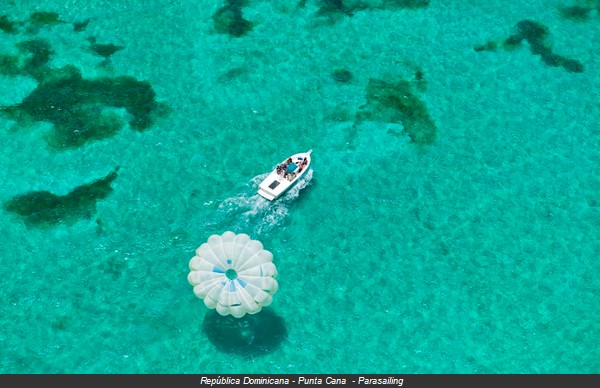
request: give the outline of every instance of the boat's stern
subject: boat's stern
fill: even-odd
[[[263,197],[271,201],[275,199],[284,191],[286,187],[289,182],[282,177],[275,171],[272,171],[260,184],[257,193]]]
[[[269,192],[260,187],[259,188],[257,192],[257,193],[264,198],[270,201],[274,200],[277,197],[271,192]]]

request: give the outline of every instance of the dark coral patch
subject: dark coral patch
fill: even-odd
[[[20,74],[21,70],[19,61],[19,57],[16,56],[0,54],[0,74],[10,76],[16,76]]]
[[[590,7],[575,5],[576,6],[559,7],[560,14],[563,18],[578,21],[584,21],[588,19],[594,7]],[[598,6],[600,8],[600,2]]]
[[[570,72],[583,72],[583,65],[578,61],[553,53],[551,48],[546,41],[549,31],[547,27],[537,22],[529,20],[523,20],[516,24],[518,32],[513,39],[522,41],[525,40],[529,43],[532,54],[541,56],[543,62],[550,66],[560,66]]]
[[[156,102],[156,95],[150,84],[128,76],[106,77],[85,80],[78,69],[69,65],[56,69],[48,65],[54,53],[49,43],[42,39],[33,39],[17,43],[20,56],[0,55],[0,74],[12,76],[21,75],[31,77],[38,82],[37,86],[21,103],[0,108],[0,113],[9,118],[24,123],[35,121],[52,123],[54,130],[44,138],[53,149],[65,149],[82,146],[89,141],[107,138],[113,135],[128,123],[132,129],[140,131],[147,129],[154,124],[155,119],[167,112],[166,105]],[[106,58],[123,47],[112,45],[99,45],[91,38],[91,48]],[[50,15],[48,20],[55,20]]]
[[[125,48],[123,46],[111,44],[102,44],[96,43],[96,38],[92,36],[87,38],[90,43],[90,50],[97,55],[98,55],[107,59],[115,53]]]
[[[38,11],[40,12],[35,12],[30,15],[29,22],[27,26],[27,32],[34,34],[44,27],[51,27],[68,22],[61,20],[58,13],[52,12]]]
[[[387,122],[401,122],[404,128],[405,133],[409,136],[412,142],[419,145],[428,145],[434,143],[436,136],[436,127],[429,115],[426,105],[416,96],[410,83],[404,79],[397,82],[388,82],[377,79],[370,79],[366,89],[367,103],[361,107],[356,116],[358,121],[373,120]]]
[[[518,31],[518,35],[523,38],[529,41],[541,42],[549,35],[549,31],[547,27],[537,22],[529,20],[524,20],[517,23],[516,27]]]
[[[317,16],[325,16],[335,22],[341,16],[354,16],[359,11],[371,9],[380,9],[389,11],[399,9],[415,9],[427,7],[431,0],[407,0],[381,1],[371,1],[367,0],[361,1],[335,0],[321,0],[319,9],[317,12]]]
[[[6,33],[14,34],[18,32],[15,26],[15,23],[8,18],[8,15],[0,15],[0,30]]]
[[[358,4],[354,5],[346,5],[343,0],[321,0],[322,4],[318,11],[318,15],[331,17],[337,14],[342,14],[348,16],[353,16],[357,10],[366,8],[364,5],[360,6]]]
[[[21,68],[21,72],[30,76],[39,81],[42,81],[43,75],[45,72],[45,68],[54,53],[48,42],[42,39],[27,40],[29,41],[20,42],[17,46],[21,52],[26,54],[28,57]]]
[[[39,26],[54,26],[54,25],[66,23],[65,21],[61,20],[58,13],[52,12],[38,11],[40,12],[35,12],[31,14],[29,20],[32,25]]]
[[[86,122],[90,122],[90,116],[100,105],[121,108],[125,108],[133,117],[130,122],[132,128],[138,130],[147,129],[153,122],[152,112],[158,108],[154,92],[149,83],[138,81],[128,76],[121,76],[113,78],[84,79],[78,70],[74,69],[67,76],[52,80],[38,86],[18,107],[29,114],[38,121],[48,121],[59,127],[59,131],[68,132],[80,131]],[[98,134],[93,129],[91,133]]]
[[[499,47],[498,46],[496,42],[488,42],[482,45],[478,45],[474,46],[474,50],[477,52],[486,51],[497,51],[495,50]]]
[[[44,137],[49,146],[53,149],[58,150],[79,147],[91,141],[108,138],[116,134],[124,125],[121,115],[101,104],[78,104],[72,108],[71,114],[63,117],[64,119],[59,126],[55,125],[54,130]]]
[[[422,92],[426,91],[427,87],[427,80],[426,80],[424,71],[421,68],[417,67],[414,71],[414,82],[417,90],[421,92]]]
[[[81,32],[85,30],[90,21],[90,18],[88,18],[80,22],[73,22],[73,27],[75,32]]]
[[[504,47],[509,49],[517,46],[520,45],[523,40],[523,36],[519,34],[515,34],[510,36],[504,40]],[[498,48],[498,44],[495,42],[489,42],[485,45],[486,49],[492,48],[494,50],[490,50],[492,51],[496,50]]]
[[[353,77],[352,73],[349,70],[345,69],[337,69],[332,72],[332,78],[337,82],[343,83],[347,83],[351,81]]]
[[[537,22],[529,20],[524,20],[517,23],[516,28],[516,33],[510,36],[500,43],[491,41],[484,44],[475,46],[474,50],[478,52],[485,51],[495,51],[499,46],[509,50],[519,47],[523,41],[529,42],[530,52],[534,55],[538,55],[546,65],[554,67],[562,67],[569,72],[583,72],[583,66],[579,61],[572,59],[553,53],[552,49],[546,40],[549,35],[549,31],[547,27]]]
[[[248,69],[244,67],[233,67],[222,74],[217,78],[218,82],[223,83],[228,82],[232,80],[243,76],[248,74]]]
[[[430,0],[398,0],[396,1],[388,2],[390,3],[396,7],[407,8],[411,9],[412,8],[422,8],[426,7],[430,4]]]
[[[583,64],[575,59],[563,58],[561,65],[563,68],[569,72],[578,73],[580,73],[584,71]]]
[[[80,219],[90,219],[96,211],[96,202],[107,197],[113,191],[111,184],[117,177],[118,167],[104,177],[95,181],[77,187],[65,195],[57,195],[47,191],[35,191],[14,197],[4,204],[4,210],[17,214],[23,218],[27,226],[37,226],[54,225],[63,223],[70,225]]]
[[[244,20],[242,8],[246,2],[243,0],[227,0],[226,5],[217,10],[213,17],[215,29],[218,33],[225,34],[235,37],[241,37],[253,29],[253,23],[245,19]]]
[[[70,65],[60,69],[45,68],[43,80],[21,103],[3,108],[4,113],[17,120],[27,117],[34,120],[52,123],[55,129],[46,139],[53,148],[63,149],[81,146],[89,141],[110,137],[125,125],[124,119],[117,113],[115,108],[124,108],[130,116],[129,124],[132,129],[142,131],[149,128],[162,110],[162,106],[155,99],[155,93],[149,83],[140,81],[128,76],[121,76],[112,78],[104,77],[93,79],[84,79],[79,70]]]

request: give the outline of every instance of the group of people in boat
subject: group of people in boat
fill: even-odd
[[[306,156],[299,165],[298,173],[299,172],[301,172],[304,168],[305,167],[306,167],[308,163],[308,159]]]
[[[283,175],[284,178],[291,180],[307,166],[308,162],[308,158],[305,157],[302,162],[297,164],[297,172],[293,170],[288,171],[288,167],[293,163],[292,158],[289,158],[284,162],[278,165],[276,168],[278,175]]]

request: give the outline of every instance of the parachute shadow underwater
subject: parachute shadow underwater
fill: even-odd
[[[273,255],[265,249],[260,241],[251,239],[246,233],[236,234],[228,230],[221,235],[212,235],[196,250],[196,254],[189,262],[188,282],[194,287],[194,294],[203,300],[206,307],[211,309],[204,318],[203,329],[209,340],[221,351],[235,353],[245,356],[253,356],[263,354],[277,347],[286,336],[286,330],[282,319],[269,310],[265,311],[264,307],[270,305],[278,289],[277,270],[273,262]]]
[[[268,353],[276,349],[287,337],[287,331],[283,318],[275,314],[269,306],[278,286],[276,281],[277,271],[272,262],[272,254],[264,249],[259,241],[253,240],[245,233],[236,234],[228,231],[220,235],[211,235],[206,243],[202,244],[196,251],[196,255],[190,261],[189,283],[194,287],[194,293],[205,302],[206,306],[211,309],[205,316],[202,327],[203,332],[217,350],[250,358]],[[242,218],[246,227],[252,224],[259,223],[254,229],[255,234],[270,230],[282,222],[288,213],[288,204],[298,197],[300,191],[310,184],[312,177],[312,169],[301,180],[276,202],[270,202],[257,194],[250,196],[246,193],[227,199],[220,204],[219,210],[236,219]],[[261,175],[252,180],[256,185],[261,179]],[[258,287],[249,287],[253,282]]]
[[[203,324],[202,329],[204,333],[217,350],[227,353],[236,354],[248,358],[263,355],[273,351],[287,338],[287,330],[285,326],[283,318],[275,314],[270,307],[264,308],[257,314],[247,314],[240,318],[236,318],[230,315],[222,316],[214,310],[209,311],[206,315]]]

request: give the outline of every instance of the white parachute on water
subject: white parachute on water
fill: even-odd
[[[251,314],[258,313],[263,307],[271,304],[274,294],[278,291],[277,270],[273,262],[273,254],[265,249],[260,241],[252,240],[249,235],[243,233],[239,234],[228,231],[220,235],[211,235],[208,240],[197,248],[196,255],[189,262],[188,282],[194,287],[193,291],[197,297],[203,299],[206,306],[217,311],[221,315],[231,315],[237,318],[243,317],[246,313]]]

